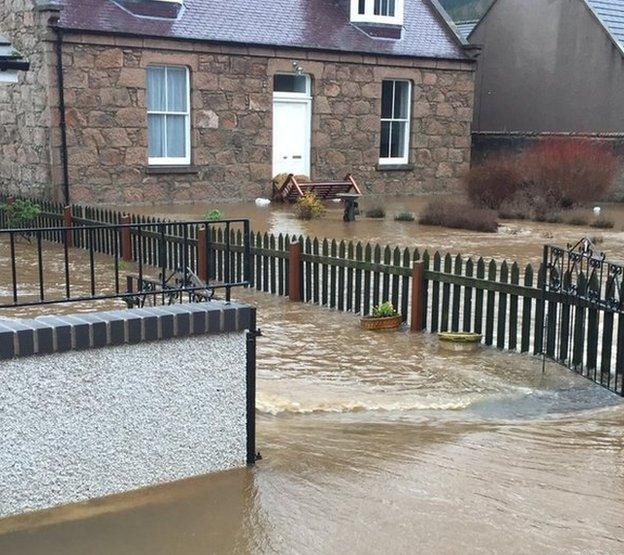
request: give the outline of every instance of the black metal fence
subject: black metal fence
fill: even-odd
[[[201,269],[212,284],[249,285],[260,291],[356,314],[369,314],[372,307],[390,300],[414,330],[475,332],[483,335],[483,343],[504,350],[546,356],[565,365],[620,395],[624,395],[624,315],[622,311],[622,268],[590,254],[581,257],[589,269],[579,270],[583,264],[574,265],[575,249],[546,248],[543,264],[521,268],[517,263],[489,261],[456,255],[359,243],[252,232],[245,223],[242,229],[234,229],[233,222],[166,222],[141,216],[130,216],[131,260],[147,267],[173,270],[185,266],[198,273]],[[124,216],[118,212],[75,206],[64,212],[62,205],[45,204],[39,223],[54,224],[64,217],[82,225],[71,229],[71,241],[80,248],[119,257],[119,232],[114,231]],[[65,251],[64,228],[42,230],[36,241],[51,240],[62,243]],[[135,289],[118,294],[137,300],[136,290],[162,289],[162,284],[145,283],[137,288],[139,272],[134,269]],[[209,232],[200,236],[200,225],[209,226]],[[205,261],[200,260],[202,251],[208,254]],[[95,229],[85,232],[84,225]],[[97,225],[98,221],[114,225]]]
[[[94,220],[75,218],[77,225],[0,229],[0,245],[7,249],[7,264],[10,269],[7,301],[0,301],[0,308],[20,307],[92,300],[122,299],[132,306],[158,302],[171,303],[186,297],[195,301],[210,299],[216,291],[223,290],[225,298],[229,301],[232,288],[251,285],[251,250],[249,221],[245,219],[175,222],[130,222],[127,217],[118,223],[97,224]],[[45,242],[60,245],[60,252],[54,250]],[[236,241],[236,252],[230,240],[233,236]],[[219,240],[218,250],[211,245]]]

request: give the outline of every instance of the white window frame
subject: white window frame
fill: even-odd
[[[365,14],[359,14],[359,0],[351,0],[351,22],[375,23],[399,25],[403,25],[404,21],[404,6],[405,0],[395,0],[395,16],[374,15],[375,0],[365,0]]]
[[[191,106],[190,83],[190,71],[188,67],[168,64],[152,64],[147,68],[163,68],[166,70],[169,68],[184,69],[186,74],[187,110],[184,112],[155,111],[147,109],[148,119],[150,115],[181,115],[185,116],[185,148],[186,156],[182,157],[149,157],[149,132],[148,135],[148,165],[159,166],[182,166],[191,164]],[[165,86],[165,94],[167,94],[167,86]],[[149,93],[146,88],[146,98]]]
[[[394,91],[397,83],[407,83],[408,87],[407,112],[406,118],[380,118],[380,151],[381,149],[381,127],[384,122],[405,122],[405,151],[403,156],[399,157],[380,157],[379,162],[379,166],[388,165],[404,165],[409,163],[411,123],[412,82],[404,79],[384,79],[382,82],[383,89],[383,83],[388,81],[393,83],[392,115],[394,115],[394,104],[396,96]],[[391,153],[392,147],[392,132],[390,132],[389,143],[389,150]]]

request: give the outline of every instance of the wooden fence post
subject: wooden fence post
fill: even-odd
[[[207,231],[205,226],[199,227],[197,238],[198,255],[197,260],[198,271],[197,274],[200,279],[205,283],[209,281],[207,273],[207,257],[208,253],[206,251],[206,235]]]
[[[289,300],[292,302],[301,302],[301,285],[302,281],[301,262],[302,245],[299,241],[289,244]]]
[[[73,222],[72,211],[70,206],[65,206],[63,210],[63,226],[69,228],[73,226]],[[70,230],[66,230],[65,235],[66,233],[66,243],[69,248],[74,247],[73,240],[73,232]]]
[[[131,227],[121,227],[121,246],[122,260],[128,262],[132,262],[132,250],[131,231]],[[128,225],[132,222],[129,215],[123,215],[120,222],[123,225]]]
[[[424,324],[423,320],[424,306],[424,262],[422,261],[413,262],[412,275],[411,316],[410,318],[411,326],[410,328],[412,332],[420,332],[424,330]]]

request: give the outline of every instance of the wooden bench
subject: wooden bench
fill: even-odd
[[[273,200],[284,202],[295,202],[307,192],[313,192],[320,200],[331,200],[341,198],[337,195],[352,193],[362,196],[362,192],[351,174],[347,174],[343,181],[308,182],[299,182],[293,174],[289,174],[288,178],[280,188],[274,188],[273,193]]]

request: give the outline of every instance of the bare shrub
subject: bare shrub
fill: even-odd
[[[438,199],[427,204],[420,216],[419,222],[424,225],[440,226],[459,229],[465,229],[486,232],[495,232],[498,228],[498,223],[496,218],[496,214],[493,210],[478,208],[464,202]]]
[[[402,212],[398,214],[394,217],[394,220],[400,222],[411,222],[415,221],[415,217],[413,213],[409,212],[405,211],[407,212]]]
[[[382,207],[374,207],[369,209],[365,211],[365,216],[369,218],[381,219],[385,218],[386,214],[385,209]]]
[[[603,199],[611,190],[618,167],[616,155],[610,147],[598,144],[588,139],[553,138],[539,142],[525,152],[519,159],[519,171],[527,187],[539,192],[551,202],[562,208],[567,208],[587,202]]]
[[[534,219],[546,221],[563,209],[568,209],[581,204],[602,199],[611,191],[618,168],[617,158],[610,147],[598,144],[588,139],[567,139],[555,138],[538,142],[523,153],[494,157],[472,168],[463,180],[467,196],[475,206],[499,210],[501,217],[513,219]]]
[[[498,156],[490,159],[482,164],[472,167],[464,178],[465,189],[468,197],[475,206],[484,208],[497,209],[506,201],[510,201],[521,188],[522,182],[515,158],[508,156]]]
[[[610,220],[600,217],[593,221],[590,225],[591,227],[599,229],[610,229],[614,228],[614,222]]]

